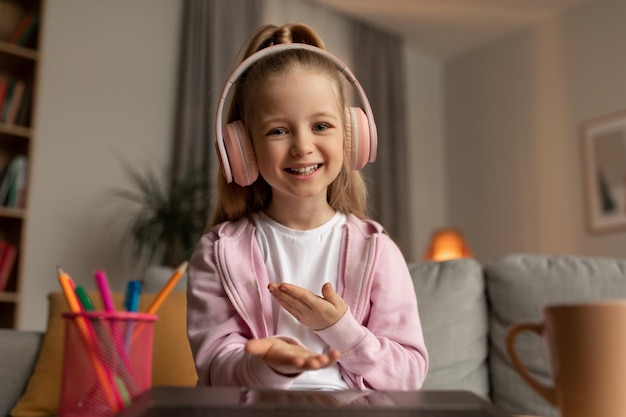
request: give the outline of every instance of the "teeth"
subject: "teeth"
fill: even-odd
[[[297,174],[302,175],[310,174],[311,173],[317,170],[319,166],[318,164],[310,166],[298,168],[291,168],[290,171]]]

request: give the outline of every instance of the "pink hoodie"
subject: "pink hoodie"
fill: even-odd
[[[385,234],[378,223],[349,215],[343,239],[337,290],[349,307],[349,311],[334,325],[316,333],[325,343],[342,352],[338,362],[342,376],[351,389],[404,390],[420,389],[427,373],[428,357],[424,342],[413,284],[405,260],[395,243]],[[247,218],[234,222],[227,222],[216,226],[201,238],[191,259],[188,272],[188,293],[187,330],[199,377],[199,385],[224,385],[284,389],[289,389],[294,378],[275,373],[260,357],[245,353],[244,346],[249,339],[272,337],[273,300],[267,288],[270,281],[255,236],[255,227]]]

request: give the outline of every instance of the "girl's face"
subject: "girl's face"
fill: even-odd
[[[249,127],[260,173],[273,190],[273,203],[281,202],[294,202],[301,203],[309,199],[318,203],[321,198],[325,203],[327,188],[338,175],[343,165],[343,112],[340,108],[337,87],[330,78],[307,70],[292,70],[283,76],[275,77],[260,83],[255,95]]]

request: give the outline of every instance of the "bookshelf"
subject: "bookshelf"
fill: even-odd
[[[25,245],[25,234],[28,216],[28,185],[32,163],[31,155],[35,141],[35,133],[34,118],[40,57],[40,35],[43,18],[44,0],[0,0],[0,240],[16,247],[17,255],[8,275],[4,288],[0,288],[0,328],[15,328],[18,324],[18,319],[22,288]],[[10,168],[16,159],[25,160],[20,175]],[[1,185],[6,176],[11,189],[4,198]],[[8,196],[12,191],[21,197],[11,200]],[[2,274],[2,257],[0,253],[0,277]]]

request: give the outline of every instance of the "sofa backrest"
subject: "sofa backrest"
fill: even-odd
[[[418,308],[430,361],[429,370],[422,389],[465,390],[473,392],[485,398],[489,398],[489,382],[487,365],[488,347],[488,328],[487,305],[482,267],[475,259],[458,259],[444,262],[428,262],[409,264],[418,302]]]

